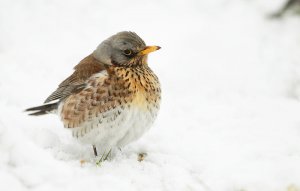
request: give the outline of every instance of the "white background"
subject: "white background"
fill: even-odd
[[[106,190],[163,190],[266,191],[295,190],[300,187],[300,81],[300,17],[290,16],[280,20],[272,20],[267,17],[284,3],[280,0],[249,1],[239,0],[157,0],[145,1],[137,0],[115,1],[79,0],[74,1],[48,0],[0,0],[0,190]],[[71,136],[68,130],[64,129],[57,116],[30,117],[23,113],[23,109],[41,104],[50,93],[55,90],[59,83],[72,73],[72,68],[83,58],[92,52],[101,41],[118,32],[125,30],[134,31],[145,40],[148,45],[158,45],[163,48],[149,56],[149,65],[158,75],[162,84],[162,104],[159,116],[154,126],[138,141],[126,147],[109,161],[104,162],[99,168],[93,163],[80,164],[80,159],[89,160],[93,155],[91,147],[77,143]],[[147,158],[141,163],[136,160],[138,152],[148,152]]]

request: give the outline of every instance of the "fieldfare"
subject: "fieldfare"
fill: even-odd
[[[103,151],[107,151],[115,147],[120,148],[139,138],[150,128],[156,117],[160,106],[161,94],[160,84],[158,78],[149,67],[147,61],[147,55],[152,52],[161,48],[158,46],[146,46],[145,43],[136,33],[124,31],[116,34],[107,39],[100,44],[93,53],[82,60],[79,64],[75,66],[73,74],[63,81],[58,87],[45,101],[43,105],[36,107],[29,108],[25,111],[31,111],[30,115],[38,116],[50,113],[55,113],[59,115],[65,127],[71,130],[74,137],[78,138],[81,142],[89,144],[93,146],[95,156],[97,156],[97,147]]]

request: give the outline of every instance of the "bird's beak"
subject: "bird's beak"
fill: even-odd
[[[162,47],[156,46],[146,46],[143,50],[139,52],[139,55],[146,55],[150,53],[160,49]]]

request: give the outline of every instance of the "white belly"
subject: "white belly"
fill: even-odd
[[[122,147],[139,138],[148,130],[154,121],[157,115],[158,108],[152,107],[148,110],[142,110],[138,107],[130,106],[132,107],[127,107],[119,114],[120,108],[117,108],[111,111],[104,113],[96,118],[84,123],[81,127],[72,128],[73,136],[77,137],[81,142],[98,146],[100,150],[108,150],[114,147]]]

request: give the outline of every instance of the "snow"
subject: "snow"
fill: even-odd
[[[16,0],[12,1],[0,0],[0,178],[0,190],[122,190],[160,190],[251,191],[262,190],[267,191],[300,190],[300,104],[299,100],[300,96],[300,26],[299,17],[292,16],[279,20],[268,19],[267,15],[275,11],[283,4],[282,0],[247,1],[241,0],[223,0],[203,1],[193,0],[111,1],[80,0],[72,1],[47,0],[33,1]],[[100,42],[111,35],[124,30],[136,31],[149,45],[158,45],[163,48],[149,56],[149,63],[160,79],[163,91],[161,111],[153,127],[139,140],[115,153],[112,159],[97,166],[92,162],[80,163],[81,160],[90,161],[93,155],[91,146],[79,144],[62,125],[58,117],[51,115],[43,117],[29,117],[22,111],[29,107],[41,104],[60,82],[72,72],[72,67],[95,49]],[[136,161],[139,152],[146,152],[147,156],[143,162]]]

